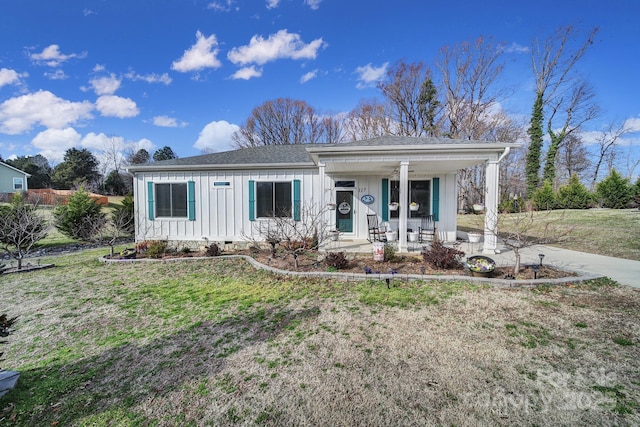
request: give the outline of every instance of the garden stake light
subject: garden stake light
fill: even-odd
[[[542,262],[543,264],[543,259],[545,256],[544,254],[540,253],[539,255],[538,253],[539,260],[540,258],[540,264],[538,265],[542,266],[543,265]]]

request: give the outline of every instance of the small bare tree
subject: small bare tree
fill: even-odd
[[[289,215],[273,216],[267,221],[262,221],[256,224],[255,229],[255,233],[264,241],[270,245],[272,257],[276,255],[278,247],[282,249],[286,256],[291,256],[294,261],[294,267],[298,269],[298,260],[301,255],[310,250],[317,250],[323,242],[328,239],[328,225],[325,220],[325,215],[326,209],[319,209],[313,205],[306,205],[300,209],[300,220],[295,220]]]
[[[24,258],[29,254],[36,243],[43,239],[47,235],[49,228],[47,222],[37,211],[37,205],[27,205],[20,194],[14,195],[12,203],[8,206],[3,206],[0,212],[0,243],[5,251],[14,259],[17,261],[17,268],[22,270],[22,263]]]
[[[564,223],[565,214],[563,210],[558,216],[558,211],[535,211],[531,203],[527,202],[521,211],[513,213],[506,213],[498,214],[495,229],[485,231],[497,237],[505,246],[513,251],[515,256],[514,276],[519,273],[521,265],[521,251],[526,248],[537,245],[558,242],[568,237],[575,227]]]

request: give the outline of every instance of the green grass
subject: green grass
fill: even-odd
[[[635,260],[640,260],[640,211],[633,209],[614,210],[608,209],[591,209],[589,210],[577,210],[553,211],[547,220],[557,220],[573,229],[566,239],[561,242],[553,243],[553,246],[590,253]],[[466,231],[481,230],[484,219],[483,215],[458,215],[458,229]],[[506,220],[501,223],[508,227],[510,221]],[[543,219],[546,212],[537,213]]]

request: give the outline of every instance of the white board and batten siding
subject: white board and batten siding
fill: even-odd
[[[320,197],[319,171],[311,169],[283,170],[230,171],[226,170],[214,171],[172,172],[137,172],[134,184],[135,200],[145,202],[136,207],[137,218],[136,241],[149,240],[235,242],[260,237],[255,234],[255,221],[250,221],[249,208],[249,182],[270,181],[270,182],[299,180],[302,206],[318,204]],[[186,183],[193,180],[195,192],[195,220],[184,218],[170,218],[156,217],[150,220],[148,198],[148,183]]]

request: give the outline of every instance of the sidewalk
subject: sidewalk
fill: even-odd
[[[540,263],[539,254],[544,254],[543,263],[578,272],[584,272],[608,277],[624,285],[640,288],[640,261],[629,260],[587,253],[547,246],[538,245],[526,248],[520,251],[521,255],[521,262],[525,264]],[[512,250],[500,247],[500,253],[488,256],[496,261],[496,265],[513,265],[515,261],[515,256]]]

